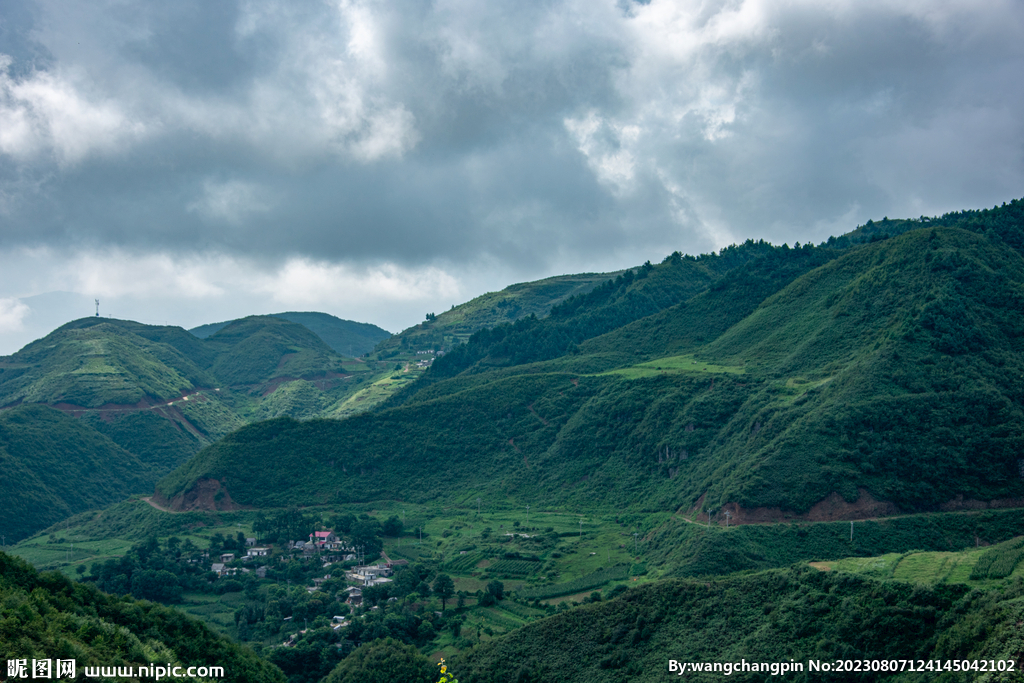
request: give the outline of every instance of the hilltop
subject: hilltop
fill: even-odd
[[[424,321],[378,344],[374,351],[375,357],[392,358],[404,352],[446,349],[466,341],[475,332],[528,317],[544,317],[557,305],[573,297],[589,292],[619,273],[586,273],[574,275],[562,275],[531,282],[513,284],[498,292],[490,292],[438,314],[429,313]]]
[[[375,325],[344,320],[328,314],[316,312],[283,312],[268,316],[285,320],[303,326],[318,337],[340,355],[351,357],[358,357],[370,352],[376,344],[392,336],[391,333]],[[188,330],[194,336],[205,339],[237,321],[233,320],[202,325]]]

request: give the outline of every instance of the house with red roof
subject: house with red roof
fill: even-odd
[[[333,531],[328,530],[326,531],[315,531],[309,535],[309,543],[315,544],[318,548],[323,549],[329,544],[335,543],[339,540]]]

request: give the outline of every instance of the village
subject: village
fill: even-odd
[[[327,572],[321,576],[313,577],[306,590],[310,595],[326,589],[325,583],[339,577],[349,584],[341,592],[345,594],[344,602],[353,612],[363,605],[363,589],[392,583],[395,571],[410,564],[404,559],[391,560],[384,551],[376,564],[363,564],[363,554],[361,549],[348,546],[332,529],[311,532],[307,540],[289,541],[278,549],[273,544],[259,545],[256,537],[245,537],[245,555],[232,552],[221,553],[209,569],[218,579],[235,577],[251,573],[259,579],[265,579],[273,561],[283,564],[298,562],[310,565],[317,562]],[[338,631],[351,623],[348,615],[333,615],[331,621],[332,630]],[[306,632],[305,628],[293,633],[282,645],[293,646],[299,636]],[[339,573],[330,571],[334,565],[349,565]],[[288,615],[282,620],[289,623],[294,618]],[[253,564],[260,564],[255,569],[249,567]]]

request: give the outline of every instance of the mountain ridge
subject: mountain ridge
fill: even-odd
[[[835,494],[852,506],[865,492],[902,510],[931,510],[958,500],[1013,501],[1024,495],[1016,453],[1022,448],[1021,328],[1015,315],[1024,285],[1024,263],[1012,240],[987,231],[911,221],[842,247],[804,245],[796,249],[752,243],[700,258],[671,255],[659,266],[644,265],[553,309],[546,319],[531,317],[478,333],[437,361],[421,380],[397,394],[384,410],[344,424],[285,424],[247,428],[164,480],[157,489],[170,500],[200,478],[218,479],[239,504],[295,504],[402,496],[458,500],[441,481],[461,482],[458,488],[555,505],[635,505],[639,491],[649,507],[769,509],[801,514]],[[675,348],[639,332],[635,349],[612,339],[651,316],[686,326],[731,297],[738,307],[731,322]],[[284,467],[308,473],[283,482],[239,480],[232,453],[244,443],[246,458],[263,458],[265,472]],[[686,302],[663,297],[648,310],[641,292],[677,272],[703,273],[718,267],[718,277],[701,275],[688,293],[685,276],[675,286]],[[999,220],[1006,237],[1021,229],[1018,200],[985,216]],[[288,467],[289,439],[302,442],[307,454]],[[474,405],[473,419],[458,413],[466,403]],[[404,435],[401,445],[388,432]]]

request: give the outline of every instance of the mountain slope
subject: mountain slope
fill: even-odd
[[[316,335],[336,352],[344,356],[357,357],[371,351],[377,343],[391,336],[392,334],[372,324],[344,320],[328,314],[316,312],[287,312],[273,314],[269,317],[278,318],[304,326]],[[188,330],[193,335],[201,339],[207,338],[236,321],[223,321],[225,322],[207,324]]]
[[[81,511],[113,504],[133,492],[146,490],[164,470],[158,470],[82,422],[46,406],[25,405],[0,412],[0,467],[5,479],[4,505],[0,507],[0,525],[9,544]]]
[[[119,678],[111,667],[154,667],[154,671],[134,678],[154,678],[163,668],[188,667],[222,667],[223,677],[179,677],[191,681],[217,679],[250,683],[284,683],[285,678],[279,669],[256,656],[252,651],[212,632],[207,626],[183,613],[158,604],[105,594],[91,586],[73,582],[57,572],[38,573],[20,559],[0,553],[0,601],[4,606],[4,618],[0,624],[0,656],[11,662],[24,661],[29,669],[35,660],[75,660],[75,680],[85,680],[87,667],[113,671],[103,676],[104,681]],[[51,678],[58,679],[57,664],[52,664]],[[15,673],[8,669],[8,676],[14,679]]]
[[[216,380],[170,344],[151,341],[132,332],[124,325],[98,318],[79,321],[63,326],[47,337],[28,345],[14,355],[0,359],[0,405],[23,403],[66,403],[86,407],[98,407],[105,404],[133,404],[148,400],[159,401],[177,397],[199,386],[209,386]]]
[[[574,275],[562,275],[531,282],[514,284],[498,292],[490,292],[438,314],[429,313],[426,320],[380,343],[373,354],[381,358],[390,358],[404,351],[440,350],[465,341],[477,331],[531,316],[544,317],[557,305],[569,299],[589,292],[620,273],[586,273]]]
[[[357,374],[369,374],[364,362],[345,369],[345,360],[305,327],[275,317],[253,317],[234,322],[207,340],[200,340],[179,328],[142,325],[131,321],[90,318],[73,321],[0,362],[0,420],[14,426],[5,435],[4,473],[21,481],[8,512],[14,514],[6,528],[10,537],[21,537],[83,509],[106,505],[131,494],[150,490],[158,477],[188,460],[196,451],[252,420],[282,415],[314,416],[345,395]],[[83,487],[64,492],[60,482],[74,482]],[[44,507],[44,514],[31,514],[34,505]]]
[[[393,408],[340,423],[275,423],[249,427],[208,450],[159,484],[161,495],[181,503],[202,480],[216,479],[236,502],[257,506],[399,497],[456,501],[485,492],[494,499],[589,508],[609,506],[648,510],[726,508],[741,521],[809,513],[825,500],[833,500],[834,515],[859,514],[856,509],[927,510],[949,505],[1005,505],[1024,498],[1019,454],[1024,446],[1024,360],[1018,311],[1024,309],[1024,258],[1004,239],[957,228],[925,227],[839,250],[807,245],[798,249],[751,243],[721,255],[691,259],[674,256],[657,266],[645,266],[557,307],[544,320],[529,318],[482,333],[434,363],[427,376],[392,401]]]
[[[321,339],[305,327],[273,316],[253,316],[232,322],[206,339],[207,346],[217,352],[209,370],[221,381],[229,385],[250,385],[268,381],[277,377],[290,377],[301,378],[326,375],[341,370],[342,358]]]
[[[749,406],[741,419],[719,437],[725,444],[708,452],[708,459],[727,464],[707,478],[720,482],[711,488],[713,497],[752,506],[806,509],[835,489],[850,503],[857,498],[856,486],[911,509],[942,504],[958,496],[983,500],[1024,496],[1017,455],[1024,444],[1022,327],[1018,313],[1024,300],[1024,261],[1017,252],[960,229],[918,230],[859,250],[798,280],[699,352],[722,363],[746,362],[783,380],[790,394]]]
[[[833,678],[845,680],[967,680],[956,675],[910,672],[904,662],[899,672],[867,671],[815,673],[808,662],[817,661],[832,667],[839,661],[909,660],[923,668],[929,660],[1001,660],[1003,668],[1019,666],[1020,586],[984,594],[951,587],[928,587],[893,581],[881,582],[833,572],[822,572],[806,567],[709,580],[667,580],[631,589],[618,598],[589,605],[526,626],[448,662],[458,678],[486,683],[494,681],[525,680],[538,682],[662,681],[672,660],[701,666],[701,671],[668,671],[669,676],[701,681],[731,680],[762,681],[784,676],[787,680],[812,681]],[[1000,676],[998,672],[989,680],[1017,680],[1016,673]],[[718,670],[703,669],[717,663]]]

